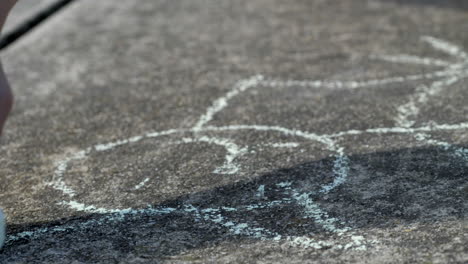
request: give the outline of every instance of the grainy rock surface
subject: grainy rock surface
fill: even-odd
[[[4,65],[16,92],[17,102],[2,141],[0,163],[0,205],[8,216],[8,242],[0,253],[1,263],[464,263],[468,262],[468,119],[468,34],[468,8],[463,1],[407,1],[373,0],[337,1],[302,0],[292,1],[140,0],[136,1],[78,0],[3,52]]]

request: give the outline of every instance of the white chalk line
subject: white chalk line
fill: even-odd
[[[446,68],[445,70],[448,74],[444,79],[435,81],[430,86],[420,85],[416,88],[416,93],[410,96],[407,103],[400,105],[397,109],[397,115],[395,118],[396,125],[400,127],[412,127],[416,122],[410,117],[416,117],[420,111],[420,105],[428,104],[429,97],[440,93],[445,88],[459,81],[464,78],[468,77],[468,72],[467,55],[461,48],[451,43],[432,37],[425,36],[420,39],[430,44],[434,48],[444,52],[457,58],[462,62],[454,63],[450,63],[429,58],[422,58],[411,56],[402,55],[390,56],[381,56],[376,58],[387,61],[409,64],[420,64],[442,66]]]
[[[275,79],[265,79],[257,83],[261,86],[268,87],[280,87],[284,88],[295,87],[320,88],[331,89],[342,89],[351,90],[361,88],[375,87],[382,86],[390,84],[396,84],[405,82],[439,78],[450,76],[454,73],[452,69],[450,70],[446,70],[438,71],[430,73],[426,73],[397,77],[393,77],[363,81],[341,81],[307,80],[286,80],[286,81]]]
[[[144,187],[146,184],[147,183],[149,182],[150,178],[145,178],[145,179],[134,187],[134,190],[138,190]]]
[[[235,127],[219,128],[215,127],[195,128],[190,130],[194,132],[211,131],[221,131],[245,129],[251,129],[259,131],[274,131],[289,135],[299,136],[309,140],[317,141],[326,145],[326,148],[339,153],[339,157],[336,160],[334,171],[337,175],[333,183],[323,188],[327,192],[344,182],[347,170],[338,167],[347,165],[344,161],[342,148],[337,147],[333,140],[318,136],[314,134],[295,130],[291,130],[279,127],[253,126],[241,126]],[[149,137],[158,137],[158,136],[184,132],[181,130],[170,130],[166,131],[149,133],[143,136],[139,136],[106,144],[97,145],[84,151],[78,152],[70,158],[65,159],[59,163],[60,170],[56,170],[54,181],[51,185],[56,189],[60,190],[72,198],[75,195],[73,191],[67,187],[63,179],[63,175],[70,161],[84,158],[91,150],[100,151],[108,151],[112,149],[126,144],[135,143]],[[140,211],[132,208],[120,209],[113,209],[98,207],[74,201],[65,201],[60,203],[71,209],[82,212],[103,214],[128,213],[134,214]],[[238,153],[246,152],[234,144],[224,139],[215,139],[204,137],[199,137],[195,139],[184,138],[180,141],[173,142],[176,144],[182,143],[207,142],[225,146],[228,151],[233,157],[237,157]],[[255,234],[255,236],[262,234],[273,234],[273,232],[259,227],[252,229],[245,223],[241,223],[231,228],[235,234]],[[285,202],[290,203],[291,199],[279,201],[273,201],[270,205],[279,205]],[[275,235],[273,239],[278,241],[279,235]],[[232,161],[232,158],[226,158],[227,161]],[[323,221],[318,224],[326,223],[327,222]],[[328,231],[335,230],[328,228]],[[322,212],[317,213],[322,215]],[[229,222],[235,222],[230,220]]]
[[[418,114],[419,110],[416,106],[416,102],[423,103],[427,100],[427,95],[437,93],[444,86],[450,85],[460,80],[459,74],[467,75],[466,70],[463,66],[466,62],[451,64],[448,62],[431,58],[422,58],[410,55],[406,55],[388,56],[384,55],[376,58],[388,61],[412,64],[418,64],[442,66],[448,69],[427,74],[414,75],[367,81],[363,82],[318,81],[306,81],[290,80],[286,81],[266,80],[260,75],[239,82],[236,88],[223,97],[219,98],[200,120],[194,128],[199,129],[211,121],[215,114],[221,111],[228,106],[228,102],[234,97],[251,88],[259,85],[276,87],[277,86],[289,87],[294,86],[304,86],[322,88],[347,88],[349,89],[409,81],[411,80],[430,79],[441,77],[448,77],[444,80],[435,82],[429,89],[424,89],[416,95],[411,97],[410,102],[401,106],[396,110],[399,114],[396,119],[399,127],[410,127],[415,123],[408,120],[409,116]],[[450,43],[431,37],[423,37],[422,40],[427,42],[437,49],[442,50],[452,55],[460,56],[462,54],[461,49]],[[464,69],[466,72],[459,71]]]
[[[401,55],[375,55],[370,58],[372,58],[394,63],[412,64],[430,66],[447,67],[451,65],[451,63],[446,61],[436,59],[432,58],[424,58],[416,56],[404,54],[399,54]]]
[[[275,126],[247,125],[237,125],[239,126],[215,127],[205,127],[204,129],[208,131],[220,131],[233,130],[237,131],[242,130],[273,131],[283,133],[284,135],[301,137],[305,139],[321,143],[325,146],[327,150],[337,153],[334,163],[333,173],[334,177],[333,182],[328,185],[322,187],[321,193],[327,193],[345,182],[349,171],[349,160],[344,153],[344,149],[339,146],[330,138],[326,136],[320,136],[316,134],[297,130],[293,130],[281,127]],[[301,194],[295,193],[295,197],[301,197],[301,199],[295,199],[298,203],[303,206],[305,215],[312,215],[317,216],[312,218],[316,223],[324,227],[324,230],[341,234],[350,229],[339,229],[335,227],[334,222],[327,214],[320,210],[310,196],[310,194]],[[304,240],[297,240],[289,236],[287,239],[296,242]],[[313,244],[318,248],[319,244]],[[305,240],[309,242],[311,240]]]
[[[276,86],[290,87],[295,86],[325,88],[346,88],[351,89],[393,83],[404,82],[410,80],[430,79],[440,77],[446,77],[441,81],[436,81],[429,89],[425,89],[421,92],[411,98],[409,103],[400,107],[397,111],[400,113],[398,125],[403,128],[412,126],[412,123],[408,119],[409,116],[418,114],[420,110],[416,107],[416,103],[425,103],[427,100],[427,95],[439,92],[442,88],[450,85],[460,80],[459,75],[464,73],[456,70],[463,69],[459,64],[452,65],[448,62],[431,58],[424,58],[408,55],[401,55],[397,56],[382,56],[380,59],[393,62],[417,64],[444,67],[449,68],[445,70],[433,73],[390,78],[379,80],[373,80],[362,82],[353,82],[307,81],[287,80],[289,81],[266,80],[262,78],[256,78],[257,85],[269,86],[278,87]],[[327,192],[338,186],[346,181],[348,166],[343,166],[340,162],[347,164],[347,157],[343,155],[335,161],[335,177],[334,182],[330,185],[323,187],[323,191]],[[329,218],[325,215],[328,222],[320,222],[320,218],[324,215],[306,194],[295,197],[302,197],[296,201],[301,202],[305,209],[314,219],[316,223],[332,223],[333,219]],[[218,100],[223,104],[216,103],[215,106],[221,107],[212,107],[206,116],[210,118],[203,118],[203,123],[199,123],[198,129],[212,120],[215,114],[227,107],[229,100],[240,93],[237,88],[235,93],[227,94],[229,95]],[[306,137],[326,144],[329,150],[337,150],[335,144],[330,142],[325,138],[315,135],[309,135],[303,132],[294,132],[281,128],[274,128],[274,130],[289,134],[294,134]],[[428,42],[437,49],[441,49],[454,55],[460,55],[460,49],[438,40],[434,38],[423,39]],[[322,225],[329,230],[336,230],[334,225]],[[246,126],[237,126],[233,129],[251,129]],[[262,130],[266,128],[257,126],[256,129]],[[360,244],[360,240],[356,240],[356,244]],[[253,84],[247,88],[252,88]],[[217,128],[210,127],[212,130]]]
[[[421,37],[421,40],[426,42],[428,43],[434,48],[445,53],[454,57],[464,59],[462,60],[468,59],[468,55],[461,48],[454,44],[444,40],[429,36],[425,36]]]
[[[439,80],[434,80],[429,86],[423,85],[419,85],[416,89],[415,93],[410,96],[407,103],[401,105],[397,108],[396,125],[400,127],[410,128],[416,123],[413,118],[417,117],[420,111],[420,106],[427,104],[430,97],[440,94],[444,89],[463,79],[468,77],[468,56],[461,48],[449,42],[432,37],[425,36],[422,40],[429,43],[433,48],[444,52],[454,57],[461,62],[455,63],[448,63],[444,61],[440,61],[429,58],[421,58],[409,56],[388,56],[380,57],[380,59],[388,61],[409,64],[421,64],[439,66],[445,67],[447,71],[451,72],[450,76]],[[468,155],[466,149],[453,146],[447,142],[439,141],[430,138],[430,135],[421,131],[413,136],[418,140],[430,145],[440,146],[445,150],[453,149],[453,155],[467,161]]]
[[[374,128],[362,130],[350,130],[327,135],[328,137],[333,138],[341,138],[347,136],[354,136],[368,134],[381,134],[379,135],[388,134],[411,134],[419,132],[431,132],[450,131],[463,130],[468,129],[468,121],[463,123],[455,124],[433,124],[426,126],[418,127],[414,128],[402,127],[392,127]]]
[[[62,160],[59,160],[56,164],[56,169],[52,181],[47,184],[51,186],[55,189],[60,191],[72,198],[76,195],[74,190],[73,190],[67,186],[63,179],[64,174],[67,169],[70,162],[86,158],[93,150],[97,152],[107,151],[130,143],[136,143],[142,140],[186,132],[190,130],[174,130],[176,129],[159,132],[153,132],[123,140],[121,140],[105,144],[99,144],[85,150],[77,152]],[[205,136],[198,138],[183,138],[182,140],[174,142],[169,142],[169,144],[176,144],[174,145],[201,142],[212,144],[224,147],[227,153],[225,157],[225,163],[214,171],[214,173],[225,174],[234,174],[239,170],[239,166],[234,163],[235,159],[247,152],[247,148],[241,148],[234,143],[227,139],[217,138],[210,138]],[[100,211],[104,212],[105,208],[95,208],[94,211]],[[84,207],[88,208],[90,207],[86,206]]]
[[[438,81],[433,82],[430,86],[421,85],[416,88],[416,93],[410,96],[408,102],[402,105],[397,108],[397,116],[395,119],[397,126],[402,127],[410,127],[414,125],[415,121],[411,120],[410,121],[410,117],[416,117],[419,113],[420,109],[417,105],[422,105],[428,102],[429,97],[439,93],[446,87],[458,82],[461,79],[457,77],[450,77],[452,78],[445,79]]]
[[[206,114],[202,115],[197,123],[193,128],[194,130],[198,130],[202,128],[206,124],[212,120],[215,114],[227,107],[229,100],[247,90],[257,85],[264,77],[260,75],[251,77],[250,79],[241,80],[237,83],[234,88],[225,95],[214,101],[213,105],[207,109]]]
[[[116,214],[116,216],[107,216],[104,218],[106,221],[119,220],[125,215],[146,214],[150,213],[157,215],[170,213],[179,210],[174,208],[152,209],[142,209],[138,210],[132,209],[108,210],[110,209],[103,210],[77,203],[71,202],[67,203],[63,202],[64,205],[68,205],[71,209],[75,209],[81,211],[108,214]],[[468,123],[461,125],[440,125],[411,129],[406,128],[394,129],[380,129],[376,130],[360,131],[359,134],[370,133],[414,133],[420,131],[426,131],[428,132],[442,130],[455,130],[468,128]],[[9,237],[7,242],[11,242],[23,238],[34,238],[41,234],[51,231],[56,232],[68,231],[71,227],[63,226],[44,229],[38,229],[34,231],[23,232]],[[287,237],[286,239],[293,244],[303,243],[303,246],[307,247],[310,246],[315,248],[323,246],[330,246],[330,244],[322,241],[310,242],[315,240],[308,237]],[[301,201],[305,206],[310,215],[317,219],[325,215],[320,211],[311,203],[302,197]],[[245,230],[237,233],[246,235],[248,233],[257,235],[261,233],[259,229],[247,231],[249,227],[244,224],[237,225],[235,230]],[[284,201],[274,201],[264,207],[267,208],[273,205],[275,206],[287,202],[291,203],[289,198]],[[90,222],[85,222],[81,224],[76,224],[73,226],[83,228],[92,224],[96,224],[97,219]],[[341,230],[329,225],[331,223],[326,221],[325,216],[323,222],[327,224],[327,230]],[[147,135],[167,135],[169,132],[154,132]],[[340,132],[341,136],[352,134],[356,134],[356,130],[352,132]],[[82,150],[72,156],[80,157],[84,154]],[[245,208],[252,210],[261,207],[253,205]],[[220,130],[233,130],[232,126],[225,128],[217,128]],[[299,134],[300,136],[308,133],[291,133],[294,135]],[[265,131],[266,127],[261,126],[261,131]],[[108,144],[115,147],[119,144]],[[284,183],[280,186],[288,186],[288,184]],[[278,128],[273,128],[273,131],[278,131]],[[331,190],[332,188],[324,188],[324,190]],[[339,184],[332,184],[333,187]],[[331,135],[331,137],[336,137],[336,135]],[[342,177],[336,177],[337,180]],[[248,128],[245,125],[244,129]],[[104,148],[107,150],[110,148]],[[278,236],[274,236],[276,239]],[[254,127],[249,128],[254,129]]]
[[[296,85],[303,86],[317,86],[335,88],[341,88],[345,86],[352,88],[362,87],[374,85],[380,85],[388,83],[410,80],[416,80],[426,78],[432,78],[455,74],[449,70],[430,74],[425,74],[408,76],[401,78],[390,78],[383,80],[373,80],[365,82],[353,82],[349,83],[335,82],[325,82],[315,81],[309,82],[299,81],[289,81],[282,83],[271,81],[263,81],[261,76],[254,77],[239,84],[239,88],[232,91],[225,96],[216,101],[213,107],[208,110],[206,115],[202,117],[200,121],[194,128],[198,130],[211,121],[215,114],[227,107],[229,100],[248,89],[258,85],[264,85],[279,86],[277,85],[292,86]],[[291,133],[292,131],[277,127],[269,128],[288,134],[293,134],[317,141],[325,144],[329,150],[336,151],[340,154],[335,162],[334,171],[336,176],[333,183],[323,187],[322,191],[326,193],[345,182],[348,171],[348,161],[342,149],[337,148],[336,143],[330,142],[330,138],[326,139],[313,134],[308,134],[301,131]],[[296,194],[296,197],[303,197],[297,202],[301,201],[306,213],[309,212],[308,216],[312,216],[316,223],[321,223],[324,228],[330,231],[338,231],[340,233],[346,232],[338,229],[332,224],[335,220],[330,218],[316,206],[310,198],[305,198],[305,194],[300,195]],[[406,60],[406,63],[411,63],[442,66],[448,66],[449,62],[426,58],[417,58],[413,56],[400,57],[396,61]],[[453,77],[442,83],[438,86],[449,85],[459,80],[459,78]],[[443,42],[434,42],[432,39],[427,40],[432,43],[437,43],[433,45],[440,48],[448,47],[444,46],[438,45]],[[356,245],[361,245],[360,239],[357,239],[358,236],[353,236]],[[266,128],[258,126],[254,129],[261,130]],[[235,129],[248,129],[248,127],[238,127]],[[249,227],[245,223],[238,226]],[[321,222],[320,217],[323,217],[326,221]],[[419,102],[422,101],[422,95],[421,98],[417,98]],[[453,46],[449,51],[454,51]],[[256,229],[256,235],[260,230]],[[456,55],[460,54],[457,50]],[[389,56],[384,59],[390,59]],[[246,232],[252,233],[252,230]],[[297,239],[293,240],[297,242]]]
[[[277,241],[281,239],[282,236],[275,232],[269,230],[265,228],[257,227],[252,227],[247,223],[234,220],[228,219],[222,215],[222,211],[239,211],[235,208],[224,208],[220,209],[212,208],[198,209],[192,205],[188,205],[192,213],[194,211],[196,215],[195,219],[199,221],[204,220],[212,222],[218,225],[228,229],[234,235],[242,235],[262,240],[267,240],[267,237],[271,237],[272,239]]]
[[[419,133],[415,135],[415,138],[419,141],[425,142],[427,144],[441,147],[443,150],[447,151],[452,150],[452,155],[457,158],[459,158],[465,161],[466,162],[468,162],[468,149],[466,148],[455,146],[452,144],[445,141],[435,140],[437,139],[432,139],[430,135],[423,133]]]
[[[359,82],[353,81],[344,82],[338,81],[302,81],[292,80],[286,81],[266,80],[260,75],[239,82],[233,90],[217,100],[213,104],[190,131],[195,132],[232,130],[236,131],[250,129],[261,131],[275,131],[291,136],[298,136],[324,144],[327,150],[337,153],[333,171],[335,175],[333,183],[323,187],[321,191],[325,193],[330,191],[346,181],[348,161],[343,149],[339,147],[333,139],[351,135],[370,133],[413,133],[419,131],[428,131],[465,129],[467,124],[447,125],[437,125],[429,127],[410,128],[404,123],[402,127],[390,128],[382,128],[363,130],[351,130],[328,135],[318,135],[311,133],[279,127],[263,126],[250,126],[246,125],[225,127],[205,127],[213,118],[219,112],[225,109],[232,98],[251,88],[259,86],[281,86],[286,88],[293,86],[306,86],[312,88],[345,88],[350,89],[428,79],[451,77],[447,80],[453,80],[460,76],[461,70],[465,70],[465,64],[451,65],[448,70],[439,71],[431,73],[405,76]],[[333,226],[335,219],[331,218],[313,203],[312,199],[306,199],[307,194],[296,194],[296,202],[303,205],[307,217],[312,218],[326,229],[330,231],[342,230]],[[148,138],[185,132],[176,129],[160,132],[155,132],[121,141],[95,146],[93,150],[100,151],[109,150],[115,147],[140,141],[144,138]],[[409,55],[400,57],[387,56],[380,59],[396,62],[431,65],[440,67],[450,65],[447,62],[430,58],[421,58]],[[62,177],[67,168],[67,163],[76,158],[73,157],[58,163],[52,186],[70,197],[74,197],[74,192],[63,182],[54,180]],[[111,209],[97,208],[83,204],[68,202],[69,207],[77,210],[93,212],[127,214],[135,214],[139,210],[127,209]],[[430,37],[423,39],[436,48],[452,55],[463,56],[461,50],[446,42]],[[251,229],[246,223],[238,223],[234,232],[256,237],[262,234],[274,234],[269,231],[258,227]],[[311,242],[311,238],[301,237],[287,239],[293,242],[304,241],[304,245]],[[352,235],[353,245],[362,246],[361,237]],[[226,159],[227,163],[232,162],[237,156],[232,152],[226,151],[232,155]],[[270,205],[291,202],[291,198],[284,201],[273,201]],[[213,222],[220,222],[220,217],[207,217]],[[87,155],[90,150],[86,150],[80,154]],[[283,148],[292,146],[279,146]],[[350,248],[349,244],[344,248]],[[227,222],[235,224],[231,221]]]
[[[280,132],[286,135],[302,137],[311,140],[317,141],[334,150],[339,149],[343,151],[328,139],[331,138],[343,137],[347,135],[353,135],[369,133],[387,134],[388,133],[404,133],[411,134],[417,132],[431,132],[447,130],[453,130],[468,129],[468,123],[463,124],[451,125],[435,125],[418,128],[386,128],[372,129],[359,131],[355,130],[343,132],[337,134],[325,135],[318,135],[301,131],[292,130],[279,127],[257,126],[240,126],[218,127],[205,127],[197,132],[214,131],[251,130]],[[124,214],[148,213],[148,211],[128,208],[126,209],[112,209],[100,208],[71,201],[73,202],[62,202],[62,204],[77,211],[92,213],[110,214],[115,213]],[[345,156],[338,156],[335,162],[334,169],[335,179],[330,185],[323,186],[321,192],[328,192],[345,182],[347,174],[347,161]],[[327,216],[313,206],[314,203],[310,200],[308,204],[301,200],[309,214],[317,217],[323,215],[324,223],[326,223]],[[160,135],[167,135],[173,133],[183,133],[191,130],[168,130],[168,131],[148,133],[147,135],[154,137]],[[268,208],[272,206],[277,206],[286,203],[291,203],[291,198],[278,201],[273,201],[263,207]],[[119,141],[119,144],[113,143],[106,144],[106,146],[113,146],[104,148],[93,148],[93,149],[102,151],[102,149],[108,150],[120,146],[123,141]],[[82,158],[85,151],[79,151],[73,156],[76,158]],[[257,206],[251,205],[245,209],[251,209],[261,208],[261,206]],[[62,183],[53,185],[56,189],[66,183]],[[337,228],[333,229],[329,225],[326,230],[340,230]],[[63,175],[64,171],[59,171],[59,176]],[[137,141],[125,140],[133,143]],[[293,240],[296,244],[298,240]],[[185,141],[194,141],[185,139]],[[142,136],[141,140],[146,137]]]
[[[190,138],[183,138],[182,141],[171,142],[170,144],[185,144],[190,143],[203,142],[220,146],[224,147],[227,153],[224,164],[220,167],[216,168],[212,173],[223,174],[233,174],[237,173],[240,169],[238,165],[234,163],[234,160],[239,157],[248,152],[248,148],[242,148],[237,145],[229,139],[220,138],[216,138],[203,136],[204,137]]]
[[[300,143],[296,142],[287,142],[283,143],[272,143],[260,144],[256,146],[263,147],[282,148],[296,148],[300,146]]]
[[[215,115],[225,109],[228,105],[230,100],[248,90],[249,89],[260,86],[273,87],[281,87],[285,88],[297,86],[299,87],[320,88],[351,89],[362,88],[374,86],[380,86],[395,83],[400,83],[410,81],[419,81],[417,80],[451,77],[458,75],[466,62],[455,63],[451,63],[444,61],[431,58],[424,58],[408,55],[385,55],[375,56],[374,54],[373,58],[394,62],[440,66],[445,67],[446,69],[429,73],[418,74],[398,77],[393,77],[363,81],[335,81],[313,80],[289,80],[285,81],[272,79],[267,79],[261,75],[256,75],[244,80],[237,82],[233,89],[223,96],[215,100],[212,105],[207,109],[206,113],[201,116],[199,120],[193,128],[199,130],[213,119]],[[460,48],[454,45],[432,37],[423,37],[422,40],[429,42],[435,49],[440,49],[453,55],[458,55],[463,54]]]
[[[423,105],[427,103],[430,97],[438,94],[445,88],[463,79],[468,77],[468,67],[467,60],[468,58],[461,48],[451,43],[432,37],[425,36],[421,38],[421,40],[427,42],[434,48],[453,56],[457,59],[457,62],[451,63],[430,58],[422,58],[409,55],[389,55],[373,56],[377,59],[392,62],[408,64],[420,64],[438,66],[444,67],[445,76],[440,76],[442,80],[434,80],[429,86],[423,85],[419,85],[416,89],[415,93],[410,96],[408,102],[402,105],[397,108],[397,115],[395,118],[396,126],[401,127],[410,127],[414,125],[415,121],[409,118],[418,116],[420,110],[419,105]]]
[[[450,69],[459,68],[460,63],[453,63],[443,60],[432,58],[424,57],[420,57],[412,55],[404,54],[398,55],[374,55],[370,57],[376,59],[396,63],[410,64],[430,66],[434,66],[443,67]],[[431,45],[435,49],[443,52],[454,57],[461,62],[465,62],[468,58],[467,54],[462,50],[462,48],[452,43],[436,38],[428,36],[422,36],[421,40]]]
[[[253,125],[218,127],[206,127],[196,132],[229,131],[249,130],[262,131],[279,132],[289,136],[295,136],[318,142],[323,144],[330,150],[344,152],[330,139],[353,135],[372,133],[380,134],[395,133],[405,133],[409,134],[417,132],[431,132],[447,130],[453,130],[468,129],[468,123],[463,124],[449,125],[435,125],[417,128],[383,128],[363,130],[359,131],[355,130],[340,132],[336,134],[321,135],[274,126],[273,127]],[[123,140],[112,143],[96,145],[95,147],[89,148],[85,151],[79,151],[64,161],[58,163],[59,165],[56,171],[57,174],[55,179],[62,177],[68,162],[74,159],[80,159],[93,148],[96,151],[106,151],[121,146],[126,142],[127,144],[138,142],[137,140],[130,140],[137,138],[140,140],[147,138],[173,134],[189,132],[195,130],[169,130],[167,131],[147,133],[146,135],[132,138],[127,140]],[[125,209],[112,209],[100,208],[73,201],[60,203],[74,210],[91,213],[110,214],[130,214],[147,213],[152,211],[133,209],[129,208]],[[345,182],[347,174],[347,166],[346,156],[338,156],[335,162],[334,169],[335,178],[332,184],[323,186],[321,192],[328,192]],[[308,205],[302,200],[303,205],[305,205],[306,212],[310,210],[309,215],[315,215],[317,220],[322,214],[324,219],[322,223],[326,223],[327,216],[313,206],[314,203],[310,200]],[[64,181],[52,184],[53,187],[62,191],[69,196],[74,197],[68,193],[71,193],[68,189],[61,190],[63,186],[67,186]],[[274,201],[264,207],[265,208],[291,202],[291,198],[279,201]],[[340,230],[337,228],[333,229],[329,225],[326,230]],[[185,139],[185,142],[191,142],[196,141],[193,139]],[[250,206],[251,209],[260,208],[256,206]],[[293,239],[294,243],[299,241]]]
[[[70,157],[58,162],[60,169],[55,170],[55,176],[50,185],[56,189],[61,191],[65,194],[72,198],[75,196],[75,192],[66,186],[63,176],[68,166],[68,163],[74,160],[83,159],[89,154],[91,150],[100,151],[107,151],[125,144],[134,143],[150,137],[156,137],[162,135],[168,135],[172,133],[180,133],[188,131],[195,131],[199,132],[212,131],[248,130],[265,131],[273,131],[282,133],[291,136],[297,136],[324,144],[329,151],[337,152],[340,157],[336,159],[340,167],[343,163],[343,149],[338,147],[331,139],[311,133],[304,132],[296,130],[292,130],[280,127],[256,126],[231,126],[229,127],[206,127],[201,129],[181,130],[171,130],[159,132],[149,133],[144,136],[134,137],[130,139],[138,138],[138,140],[122,140],[102,145],[97,145],[84,151],[80,151]],[[200,137],[198,138],[184,138],[180,141],[177,141],[169,144],[174,144],[200,142],[205,142],[224,146],[228,154],[226,157],[226,162],[231,162],[237,157],[247,151],[246,148],[241,148],[233,143],[226,139]],[[118,212],[111,209],[99,208],[78,203],[69,204],[73,209],[90,213],[111,213]],[[232,163],[229,163],[228,167],[232,167]],[[340,175],[339,180],[345,176]]]
[[[81,230],[95,226],[103,225],[110,222],[119,222],[123,221],[128,217],[136,215],[144,214],[154,216],[159,216],[168,214],[172,213],[177,209],[173,208],[167,208],[159,209],[147,208],[149,209],[135,210],[128,210],[117,212],[102,216],[97,219],[92,219],[81,222],[70,223],[49,227],[35,228],[29,231],[25,231],[10,235],[8,237],[6,241],[7,244],[24,239],[37,239],[46,234],[53,233],[57,233],[71,231]]]
[[[407,103],[397,108],[398,114],[396,120],[397,125],[404,127],[412,127],[415,123],[414,119],[410,119],[410,117],[417,117],[420,111],[419,105],[423,105],[428,103],[428,98],[441,92],[445,88],[459,81],[462,78],[453,77],[445,79],[438,81],[433,82],[429,87],[425,86],[420,86],[416,89],[416,93],[409,97],[409,99]],[[440,142],[430,139],[428,134],[422,133],[418,133],[413,136],[420,141],[425,141],[426,144],[433,145],[442,146],[449,150],[448,146],[452,147],[449,143],[445,142]]]
[[[314,133],[306,132],[294,129],[290,129],[278,126],[256,125],[233,125],[231,126],[224,126],[220,127],[208,126],[202,128],[199,132],[206,132],[213,131],[218,132],[227,131],[231,131],[252,130],[262,132],[277,132],[282,134],[288,136],[300,137],[305,139],[323,144],[328,149],[333,152],[337,152],[339,155],[343,154],[339,147],[336,146],[334,141],[325,135],[319,135]]]
[[[125,209],[115,210],[94,208],[94,206],[87,206],[74,202],[64,202],[63,204],[79,211],[83,210],[94,213],[107,214],[102,220],[91,220],[81,223],[66,224],[49,228],[41,228],[31,231],[26,231],[9,237],[8,243],[22,239],[34,239],[41,235],[52,232],[63,232],[78,228],[82,229],[105,222],[113,222],[126,220],[125,216],[142,214],[159,216],[169,214],[174,212],[194,214],[195,219],[210,221],[221,226],[229,229],[233,235],[242,235],[262,240],[277,241],[283,239],[290,242],[293,245],[299,245],[305,247],[312,247],[316,248],[329,247],[343,248],[343,246],[332,242],[320,241],[316,241],[309,237],[283,236],[277,233],[261,227],[252,227],[248,224],[225,217],[221,214],[222,211],[233,212],[246,210],[247,211],[257,210],[263,208],[269,208],[287,203],[292,203],[292,198],[284,198],[279,200],[243,206],[236,208],[227,207],[198,209],[191,205],[185,206],[184,209],[174,208],[165,208]],[[335,226],[337,220],[334,218],[328,218],[328,214],[315,205],[311,199],[306,198],[307,194],[300,194],[296,192],[293,196],[301,197],[300,201],[305,204],[298,203],[305,206],[307,214],[306,218],[312,215],[317,224],[322,225],[327,231],[337,233],[341,235],[349,230],[349,228],[340,229]],[[291,190],[291,182],[275,184],[278,187],[283,188],[286,192]],[[263,184],[259,189],[264,194],[265,190]],[[346,245],[350,248],[350,242]],[[362,249],[363,245],[358,247]]]
[[[317,141],[327,146],[327,149],[340,149],[329,139],[338,137],[337,134],[327,135],[318,135],[311,133],[300,131],[287,129],[279,127],[257,126],[231,126],[227,127],[205,127],[197,132],[210,131],[254,130],[259,131],[269,131],[280,132],[286,135],[302,137],[306,139]],[[429,132],[443,130],[455,130],[468,128],[468,123],[464,124],[450,125],[436,125],[418,128],[384,128],[356,131],[357,130],[338,133],[340,138],[346,135],[352,135],[368,133],[377,133],[381,134],[392,133],[414,133],[420,131]],[[191,130],[169,130],[167,131],[149,133],[144,136],[136,137],[129,139],[103,145],[98,145],[93,148],[89,148],[85,151],[78,151],[64,162],[60,162],[56,172],[58,177],[63,176],[64,170],[64,165],[66,169],[66,163],[72,160],[81,158],[92,149],[98,151],[109,150],[117,147],[122,146],[123,142],[134,143],[138,140],[130,140],[137,138],[141,140],[147,137],[154,137],[176,133],[186,132]],[[129,208],[125,209],[110,209],[100,208],[76,202],[63,202],[62,204],[67,206],[71,209],[85,212],[106,214],[113,213],[134,214],[140,211]],[[347,166],[341,164],[345,158],[341,156],[335,161],[334,171],[335,177],[333,184],[323,187],[322,192],[327,192],[345,182],[347,171]],[[309,201],[306,207],[306,211],[311,210],[310,215],[315,215],[316,221],[321,214],[322,216],[322,211],[317,211],[316,207],[312,206],[313,202]],[[266,206],[283,204],[285,202],[291,203],[289,199],[284,201],[275,201]],[[58,190],[65,185],[64,181],[52,185]],[[196,140],[190,139],[185,139],[185,142],[193,142]],[[335,230],[328,225],[327,230]],[[206,138],[199,141],[207,141],[210,139]],[[323,219],[327,219],[327,215],[323,215]],[[243,229],[247,230],[247,226],[240,225],[246,227]],[[296,244],[298,240],[293,240]],[[144,209],[142,212],[147,213]],[[243,234],[250,232],[245,231]],[[258,234],[258,229],[255,234]]]
[[[414,75],[361,82],[320,81],[306,81],[290,80],[286,81],[268,80],[264,80],[256,77],[257,85],[269,86],[278,87],[276,86],[290,87],[295,86],[323,88],[346,88],[350,89],[392,83],[404,82],[410,80],[430,79],[440,77],[449,77],[445,80],[435,82],[430,88],[423,91],[412,97],[409,103],[402,106],[398,109],[399,115],[397,119],[399,127],[411,127],[414,123],[408,120],[409,116],[418,114],[419,110],[416,106],[416,103],[424,103],[427,99],[427,94],[438,92],[445,86],[451,85],[459,80],[457,69],[463,69],[460,64],[452,65],[448,62],[431,58],[423,58],[410,55],[399,55],[395,56],[381,56],[377,59],[393,62],[445,67],[450,69],[433,73]],[[235,89],[233,93],[216,101],[215,105],[209,110],[207,116],[210,118],[204,118],[202,123],[195,127],[200,128],[211,120],[216,113],[226,108],[230,99],[239,94],[239,89]],[[461,55],[460,49],[446,42],[433,38],[422,38],[437,49],[447,52],[453,55]],[[347,177],[336,177],[333,184],[324,188],[326,190],[330,190],[334,187],[345,181]],[[256,85],[252,83],[252,86],[241,86],[242,91]],[[243,127],[237,126],[237,129],[245,129],[248,127]],[[346,167],[339,166],[343,171]],[[346,175],[346,173],[341,174]]]

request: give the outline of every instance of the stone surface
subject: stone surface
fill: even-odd
[[[4,28],[4,34],[7,34],[35,15],[36,14],[45,8],[58,1],[56,0],[20,0],[15,6],[9,16]]]
[[[346,1],[277,0],[235,1],[196,0],[171,1],[139,0],[126,2],[79,0],[13,45],[3,54],[5,67],[15,90],[17,102],[2,141],[0,203],[8,217],[8,240],[0,256],[4,263],[120,263],[345,263],[466,263],[468,259],[467,111],[468,47],[466,6],[460,1]]]

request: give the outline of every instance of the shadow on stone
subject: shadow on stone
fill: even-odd
[[[429,6],[433,6],[443,8],[448,8],[459,9],[460,11],[467,10],[468,10],[468,2],[463,0],[384,0],[382,1],[393,2],[399,4],[405,5],[406,4],[412,5]]]
[[[377,228],[388,228],[398,225],[465,219],[468,213],[467,153],[434,147],[429,147],[349,156],[349,175],[345,182],[327,193],[323,192],[324,187],[333,183],[334,158],[330,158],[301,164],[293,167],[278,169],[248,182],[240,182],[203,192],[191,194],[158,204],[154,208],[175,208],[172,212],[158,214],[146,212],[131,214],[122,217],[118,215],[90,215],[61,220],[54,223],[39,223],[31,225],[10,227],[10,235],[41,229],[49,229],[33,239],[21,239],[8,243],[2,253],[3,260],[8,262],[32,258],[50,262],[59,261],[63,255],[85,262],[116,260],[131,256],[144,259],[159,259],[177,255],[188,250],[208,247],[223,242],[244,243],[281,238],[304,236],[336,237],[336,230],[349,228],[358,234],[360,229]]]

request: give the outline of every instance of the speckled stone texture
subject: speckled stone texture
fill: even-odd
[[[2,140],[0,162],[0,205],[8,216],[7,243],[0,253],[1,263],[468,263],[468,118],[468,34],[468,10],[464,1],[318,0],[245,0],[228,1],[206,0],[140,0],[136,1],[82,0],[72,4],[5,50],[2,58],[16,95],[16,104]]]

